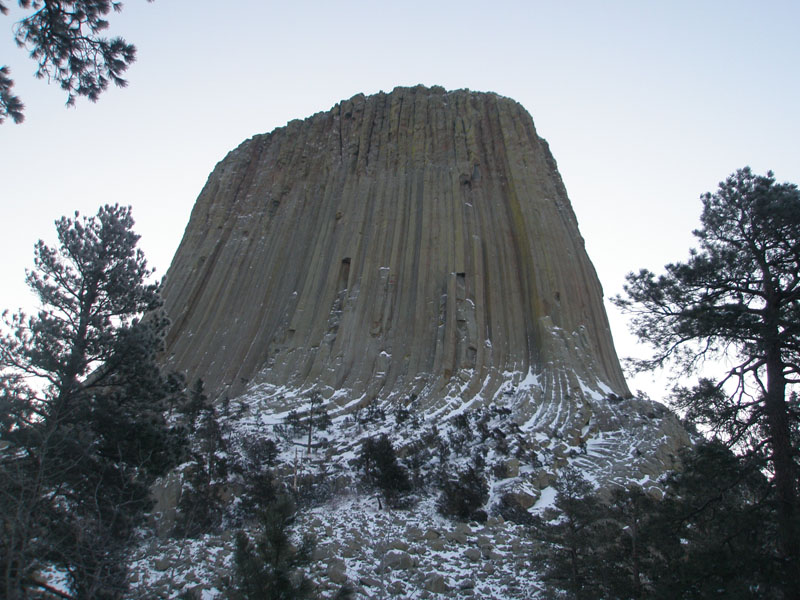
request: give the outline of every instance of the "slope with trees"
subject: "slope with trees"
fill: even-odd
[[[770,505],[770,487],[767,479],[754,463],[741,460],[720,442],[705,442],[683,452],[683,469],[664,480],[665,497],[657,501],[635,486],[613,490],[610,495],[601,495],[576,470],[566,469],[556,485],[555,513],[533,519],[533,535],[545,544],[537,562],[544,565],[543,579],[550,597],[585,598],[643,599],[780,598],[782,578],[776,552],[774,511]]]

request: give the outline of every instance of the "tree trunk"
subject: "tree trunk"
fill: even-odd
[[[766,350],[767,382],[767,392],[764,400],[771,445],[775,487],[777,496],[778,542],[780,551],[784,564],[784,594],[786,599],[800,600],[800,547],[795,520],[797,503],[796,480],[792,455],[789,418],[785,397],[785,389],[786,385],[776,327],[768,338]]]
[[[634,496],[632,499],[632,514],[631,525],[632,547],[632,563],[634,590],[634,598],[638,599],[642,597],[642,589],[639,557],[638,548],[638,523],[639,519],[638,502],[638,498]]]

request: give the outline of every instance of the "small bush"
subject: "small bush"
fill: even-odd
[[[453,420],[454,425],[459,429],[470,435],[471,439],[472,430],[470,427],[469,416],[465,413],[459,413]]]
[[[291,410],[284,420],[284,424],[289,434],[292,438],[297,437],[304,432],[304,427],[300,416],[296,410]]]
[[[403,461],[409,471],[413,488],[419,488],[423,487],[425,479],[425,474],[423,468],[431,456],[431,449],[424,445],[421,441],[418,440],[405,448],[406,452]]]
[[[493,510],[507,521],[513,522],[521,525],[530,526],[534,524],[535,520],[533,516],[526,510],[512,494],[504,494],[500,499],[499,503],[494,506]]]
[[[481,509],[488,499],[488,485],[485,478],[480,470],[474,466],[470,466],[467,470],[459,474],[458,478],[454,479],[445,478],[442,484],[442,493],[437,503],[437,510],[444,516],[464,521],[473,520],[486,521],[486,513]]]
[[[495,479],[506,479],[509,475],[509,471],[508,464],[504,461],[498,461],[493,465],[492,470]]]
[[[224,510],[218,495],[219,491],[218,486],[210,482],[207,472],[203,469],[201,464],[195,464],[195,469],[189,476],[187,484],[181,491],[176,520],[172,535],[181,538],[196,538],[217,529],[221,523]]]
[[[372,400],[365,406],[363,411],[359,409],[356,413],[358,422],[361,424],[374,423],[385,420],[386,416],[385,410],[381,407],[376,400]]]
[[[241,479],[242,490],[239,494],[240,506],[240,512],[244,515],[253,514],[275,500],[277,491],[275,475],[271,469],[276,466],[279,451],[276,443],[272,439],[255,436],[242,439],[242,449],[241,458],[236,464],[234,469]]]
[[[395,419],[397,425],[401,425],[403,423],[408,420],[411,415],[410,411],[404,407],[398,407],[395,411],[394,415]]]
[[[242,445],[243,454],[246,456],[248,461],[253,465],[271,467],[275,466],[276,461],[279,451],[277,444],[272,439],[254,436],[243,440]]]
[[[378,438],[369,438],[363,441],[358,463],[364,471],[364,479],[369,485],[379,488],[390,506],[394,506],[402,494],[410,491],[412,487],[406,470],[398,462],[396,453],[388,437],[384,434]]]
[[[332,480],[324,470],[316,473],[305,473],[299,476],[294,480],[293,495],[299,507],[306,508],[316,506],[323,504],[332,498],[334,494],[333,484]]]

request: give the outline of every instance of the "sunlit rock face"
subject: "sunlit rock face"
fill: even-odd
[[[334,413],[348,412],[373,401],[410,404],[429,414],[447,414],[462,407],[487,405],[502,399],[521,426],[534,420],[556,428],[567,424],[576,432],[590,421],[592,408],[587,396],[628,395],[604,311],[601,286],[584,247],[575,216],[547,143],[537,135],[531,116],[517,102],[496,94],[419,87],[368,96],[358,95],[312,117],[247,140],[217,165],[197,201],[168,275],[163,297],[173,324],[167,340],[167,363],[194,378],[202,377],[210,393],[232,397],[246,390],[318,390]]]

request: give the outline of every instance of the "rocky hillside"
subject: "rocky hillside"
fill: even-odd
[[[272,440],[277,450],[275,476],[295,497],[300,507],[296,535],[310,535],[316,543],[310,572],[320,598],[331,598],[345,582],[355,589],[355,598],[493,598],[516,599],[547,598],[540,581],[542,546],[529,527],[529,516],[540,515],[553,504],[556,482],[570,466],[602,490],[635,485],[658,496],[660,475],[676,464],[677,454],[690,441],[677,419],[662,406],[648,401],[610,397],[587,391],[585,397],[595,408],[580,443],[565,428],[519,426],[514,419],[515,394],[527,393],[522,385],[513,393],[501,394],[489,408],[463,409],[445,419],[375,403],[355,413],[332,418],[329,424],[312,429],[310,452],[305,417],[311,407],[309,395],[297,395],[288,389],[261,386],[219,408],[219,421],[225,436],[224,455],[234,463],[247,456],[254,441]],[[189,464],[159,486],[157,512],[161,535],[146,535],[130,566],[133,591],[143,597],[175,598],[191,590],[199,598],[223,598],[233,572],[233,529],[251,526],[249,509],[235,491],[242,488],[241,477],[232,475],[216,484],[226,498],[218,528],[192,539],[171,535],[181,495],[187,492]],[[398,505],[390,506],[379,488],[368,484],[360,457],[365,441],[377,439],[386,434],[412,484]],[[477,463],[487,490],[478,511],[465,518],[442,515],[443,480],[455,480]],[[545,415],[559,412],[554,406]]]

